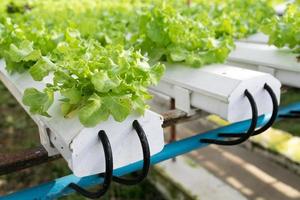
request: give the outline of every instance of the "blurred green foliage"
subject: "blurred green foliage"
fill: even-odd
[[[286,131],[290,133],[295,136],[300,136],[300,119],[286,119],[275,123],[273,127],[279,129]],[[280,104],[283,106],[297,102],[299,102],[300,100],[300,89],[294,88],[284,88],[283,90],[282,88],[282,93],[281,100]]]

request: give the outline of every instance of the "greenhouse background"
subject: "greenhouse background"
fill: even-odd
[[[169,1],[147,0],[42,0],[0,0],[0,200],[62,199],[118,199],[122,200],[159,199],[215,200],[222,199],[279,200],[300,199],[300,0],[268,0],[179,0]]]

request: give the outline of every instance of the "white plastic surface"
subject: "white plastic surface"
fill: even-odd
[[[293,0],[286,0],[286,2],[280,4],[276,6],[275,5],[275,10],[278,15],[283,15],[286,9],[288,4],[294,2]]]
[[[259,44],[268,44],[269,37],[263,33],[257,33],[252,35],[251,35],[248,37],[244,39],[241,39],[240,42],[258,43]]]
[[[236,42],[236,48],[230,55],[228,61],[229,64],[240,67],[264,72],[269,73],[273,75],[280,80],[283,84],[295,87],[300,87],[300,62],[296,59],[299,55],[292,53],[288,48],[281,49],[271,46],[265,44],[242,42]]]
[[[185,66],[175,65],[169,65],[164,76],[159,84],[151,89],[169,96],[176,99],[178,86],[190,91],[190,101],[187,103],[194,107],[201,109],[208,112],[216,114],[232,122],[240,121],[251,118],[251,108],[247,99],[244,95],[244,91],[247,89],[253,94],[258,107],[259,115],[269,113],[272,111],[272,103],[269,95],[263,88],[265,83],[268,83],[277,95],[278,101],[280,98],[280,89],[281,85],[279,81],[272,76],[268,74],[240,68],[224,65],[212,65],[197,69]]]
[[[78,117],[74,117],[70,119],[66,119],[61,115],[59,103],[60,96],[56,94],[54,104],[50,107],[49,112],[51,118],[35,115],[30,115],[38,125],[40,130],[41,142],[51,156],[60,152],[64,158],[68,163],[69,166],[76,176],[85,176],[104,172],[105,168],[104,154],[102,145],[97,135],[100,130],[105,130],[112,146],[114,166],[116,168],[141,160],[143,157],[141,144],[135,131],[132,126],[132,122],[136,119],[138,120],[146,133],[150,148],[151,156],[163,150],[164,142],[162,125],[163,121],[163,117],[149,110],[145,112],[144,116],[133,115],[129,116],[126,120],[121,123],[115,121],[111,118],[107,121],[100,124],[93,128],[85,128],[79,121]],[[33,87],[40,90],[43,89],[47,80],[40,82],[33,81],[29,73],[9,75],[6,70],[4,61],[0,61],[0,78],[5,85],[16,98],[28,113],[28,107],[24,106],[21,101],[24,90],[29,87]],[[51,143],[55,146],[51,148]]]

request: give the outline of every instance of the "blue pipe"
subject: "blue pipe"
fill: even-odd
[[[80,178],[73,175],[67,175],[69,176],[62,177],[50,182],[46,183],[16,192],[0,198],[2,200],[12,200],[53,199],[75,192],[66,186],[73,182],[83,187],[88,187],[100,184],[103,180],[95,175]],[[205,147],[208,144],[201,143],[198,141],[202,138],[221,139],[216,136],[221,132],[224,133],[229,132],[231,133],[236,132],[238,133],[247,130],[250,124],[250,119],[245,121],[236,123],[204,133],[203,133],[165,145],[164,149],[159,153],[151,157],[151,164],[153,165],[169,159],[189,152],[198,149]],[[125,175],[138,170],[142,168],[142,161],[140,161],[114,170],[114,175],[119,176]],[[300,103],[296,103],[280,109],[278,115],[284,114],[288,114],[292,110],[300,110]],[[270,115],[266,115],[260,117],[258,121],[258,126],[261,126],[269,120]]]

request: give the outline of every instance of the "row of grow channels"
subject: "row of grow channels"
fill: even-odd
[[[275,33],[269,30],[280,31],[279,25],[293,23],[285,18],[292,18],[299,6],[297,1],[289,7],[290,12],[281,21],[276,15],[269,1],[249,1],[233,0],[229,3],[215,0],[209,3],[202,1],[193,1],[190,5],[183,1],[166,2],[152,1],[80,1],[51,0],[47,1],[10,2],[4,1],[0,5],[2,11],[0,30],[1,37],[0,44],[2,50],[0,55],[5,59],[7,70],[11,73],[21,73],[28,71],[36,82],[48,77],[52,79],[42,91],[32,88],[25,89],[23,103],[30,107],[30,113],[51,117],[47,112],[51,106],[57,93],[62,94],[61,105],[61,112],[66,119],[78,114],[81,123],[87,127],[92,127],[105,120],[112,115],[116,121],[123,121],[130,113],[138,111],[141,115],[148,106],[145,101],[152,97],[148,92],[147,87],[158,82],[164,72],[165,67],[161,61],[182,63],[186,67],[200,67],[207,64],[224,62],[234,46],[234,39],[243,38],[260,30],[267,30],[271,35]],[[285,43],[290,44],[291,49],[297,47],[298,41],[293,41],[289,38]],[[269,41],[276,43],[273,35]]]

